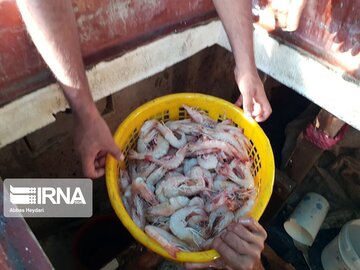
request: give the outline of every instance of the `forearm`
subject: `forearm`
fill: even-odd
[[[253,40],[252,11],[251,13],[251,0],[213,0],[215,6],[219,16],[223,24],[231,45],[237,67],[239,73],[256,72],[256,68],[254,59]]]
[[[33,41],[43,58],[58,80],[76,116],[82,117],[82,114],[87,114],[95,108],[91,95],[83,64],[81,52],[79,36],[76,23],[75,18],[70,0],[17,0],[17,3],[28,31]]]

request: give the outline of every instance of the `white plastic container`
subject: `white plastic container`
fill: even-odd
[[[360,219],[359,219],[348,222],[342,228],[340,232],[323,250],[321,255],[321,259],[324,270],[360,270]]]
[[[307,193],[301,201],[297,206],[289,218],[284,224],[284,227],[286,231],[293,239],[301,244],[308,246],[311,246],[324,220],[329,208],[329,203],[324,197],[319,194],[310,192],[312,193]]]

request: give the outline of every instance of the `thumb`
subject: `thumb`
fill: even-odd
[[[184,265],[186,270],[200,269],[209,268],[214,266],[212,262],[209,262],[205,263],[185,263]]]
[[[243,94],[243,109],[246,116],[251,117],[252,117],[253,107],[253,103],[252,96],[250,96],[247,94]]]
[[[107,149],[110,154],[113,155],[114,158],[118,160],[124,160],[125,157],[124,156],[122,152],[115,142],[113,140],[112,142],[108,149]]]
[[[236,106],[241,107],[242,107],[243,103],[243,98],[241,94],[238,99],[235,103]]]

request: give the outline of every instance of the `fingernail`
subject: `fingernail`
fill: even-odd
[[[250,224],[252,222],[251,218],[245,217],[240,218],[238,219],[238,223],[245,224]]]

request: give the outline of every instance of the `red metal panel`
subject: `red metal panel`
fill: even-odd
[[[74,8],[79,28],[85,62],[88,66],[104,59],[109,58],[169,32],[183,29],[196,23],[216,16],[211,0],[192,0],[184,1],[162,0],[74,0]],[[287,33],[276,29],[273,34],[289,43],[299,46],[319,58],[341,68],[346,72],[360,80],[360,0],[307,0],[307,5],[303,13],[298,30],[292,33]],[[54,80],[29,38],[22,22],[14,0],[2,0],[0,4],[0,105],[5,103],[48,83]],[[267,4],[267,0],[254,0],[254,4],[258,4],[263,9]]]
[[[0,269],[4,270],[17,269],[38,270],[36,269],[49,270],[53,269],[53,267],[23,217],[19,216],[18,218],[5,218],[2,211],[3,209],[3,197],[4,193],[3,188],[3,182],[0,177],[0,244]]]
[[[87,65],[95,63],[102,59],[111,57],[125,50],[175,30],[180,30],[202,20],[217,16],[211,0],[200,0],[184,1],[162,0],[74,0],[73,4],[79,28],[83,55]],[[51,82],[52,77],[26,32],[16,5],[15,0],[0,1],[0,105],[47,83]]]
[[[288,42],[300,47],[308,51],[317,57],[343,69],[349,74],[360,80],[360,0],[306,0],[306,5],[302,15],[298,29],[294,32],[284,32],[279,29],[275,30],[273,34]],[[254,0],[254,3],[264,8],[269,4],[267,0]]]

